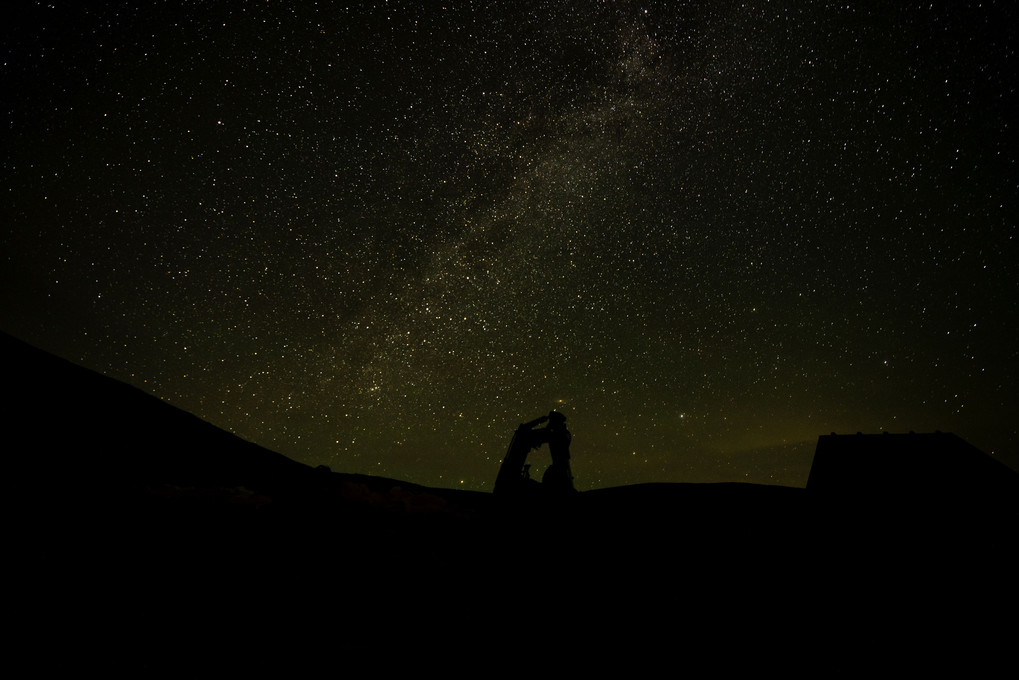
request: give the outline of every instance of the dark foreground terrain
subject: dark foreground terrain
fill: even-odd
[[[305,670],[457,673],[614,668],[632,673],[690,670],[776,669],[814,674],[841,667],[868,668],[880,658],[899,667],[983,668],[1011,648],[1015,634],[1017,474],[950,434],[822,436],[807,489],[738,484],[651,484],[583,492],[567,499],[508,500],[484,493],[428,488],[394,480],[313,469],[250,443],[128,386],[54,357],[4,335],[2,341],[9,497],[10,611],[19,628],[13,644],[31,657],[34,667],[99,667],[150,676],[196,673],[303,675]]]

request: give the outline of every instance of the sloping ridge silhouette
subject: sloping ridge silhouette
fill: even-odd
[[[329,474],[238,437],[139,389],[44,352],[6,334],[0,334],[0,350],[5,378],[4,401],[8,438],[15,441],[9,463],[21,471],[26,494],[36,495],[51,487],[102,505],[139,499],[141,493],[165,497],[178,490],[178,497],[185,498],[189,489],[219,490],[225,503],[233,488],[239,501],[246,491],[259,495],[263,504],[313,506],[350,485],[357,487],[350,493],[366,501],[397,488],[424,492],[425,487],[387,478],[353,474]],[[448,498],[469,497],[471,492],[441,490]],[[333,485],[322,480],[335,477]]]

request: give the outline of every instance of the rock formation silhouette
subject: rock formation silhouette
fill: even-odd
[[[519,425],[515,431],[497,477],[494,492],[498,496],[532,497],[538,494],[561,496],[575,492],[570,464],[570,444],[573,437],[565,425],[566,416],[552,409],[549,414]],[[540,484],[531,478],[526,460],[531,450],[537,449],[548,443],[552,462],[544,473]],[[537,427],[547,422],[544,428]]]

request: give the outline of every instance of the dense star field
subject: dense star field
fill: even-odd
[[[1014,8],[1012,2],[458,2],[296,3],[274,2],[54,2],[19,2],[4,20],[0,328],[33,344],[139,387],[235,433],[306,463],[438,486],[490,489],[514,427],[556,407],[568,416],[578,489],[648,481],[804,483],[816,437],[829,432],[953,431],[1002,460],[1016,460],[1019,281],[1017,264]]]

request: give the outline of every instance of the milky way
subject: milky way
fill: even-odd
[[[816,437],[829,432],[952,431],[1005,460],[1017,457],[1017,334],[1015,60],[1012,3],[637,2],[381,3],[152,2],[26,3],[4,28],[1,328],[32,343],[144,389],[239,435],[308,463],[439,486],[490,489],[514,426],[556,407],[568,415],[577,485],[581,489],[647,481],[730,481],[803,484]]]

